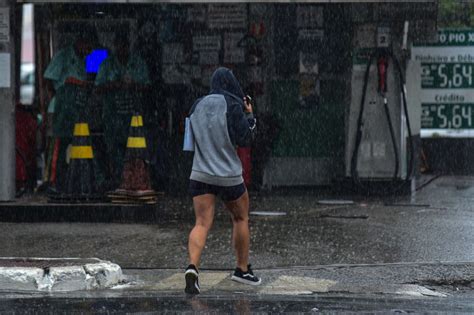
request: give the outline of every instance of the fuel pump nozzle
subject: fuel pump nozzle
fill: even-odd
[[[378,85],[378,91],[381,95],[385,95],[387,91],[387,76],[388,62],[388,58],[387,54],[383,53],[381,53],[378,57],[377,61]]]

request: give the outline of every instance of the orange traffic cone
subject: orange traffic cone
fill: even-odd
[[[137,114],[132,116],[129,135],[127,142],[127,148],[125,156],[122,177],[122,181],[120,187],[113,192],[109,193],[108,195],[113,203],[139,203],[154,204],[157,200],[157,193],[151,187],[151,183],[148,165],[148,154],[146,140],[143,128],[143,119],[141,115]]]
[[[93,150],[90,139],[89,125],[83,121],[75,124],[74,129],[72,146],[70,154],[70,164],[67,171],[65,186],[61,188],[60,192],[49,196],[49,200],[53,202],[89,202],[98,201],[102,198],[97,192],[97,188],[95,182],[95,175],[93,162],[94,156]]]

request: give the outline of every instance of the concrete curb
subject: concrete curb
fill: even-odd
[[[34,291],[59,292],[85,290],[103,289],[111,287],[120,283],[123,279],[123,275],[120,266],[111,262],[102,260],[95,258],[82,259],[78,258],[23,258],[10,257],[6,258],[0,258],[0,261],[13,264],[17,261],[21,262],[26,260],[31,266],[22,266],[20,262],[18,266],[14,266],[0,267],[0,290],[21,291]],[[34,266],[36,261],[41,267]]]

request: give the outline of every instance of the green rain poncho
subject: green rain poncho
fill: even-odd
[[[69,46],[61,50],[53,57],[44,74],[44,78],[51,80],[55,89],[56,93],[49,105],[47,112],[54,113],[53,128],[54,135],[58,137],[72,137],[74,123],[79,119],[80,110],[76,106],[78,93],[83,96],[81,92],[80,87],[69,84],[65,84],[66,78],[73,77],[80,80],[87,80],[87,75],[85,65],[85,61],[76,54],[73,46]],[[86,100],[82,100],[84,103]]]

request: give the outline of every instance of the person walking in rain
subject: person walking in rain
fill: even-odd
[[[114,44],[114,53],[105,60],[101,65],[95,81],[99,93],[103,94],[103,116],[104,136],[113,176],[113,183],[115,187],[120,180],[122,171],[131,117],[133,116],[135,110],[141,109],[141,100],[140,96],[150,83],[148,69],[144,60],[139,56],[130,51],[128,35],[124,32],[120,32],[115,35]]]
[[[216,196],[220,196],[231,215],[233,225],[232,240],[237,260],[237,265],[231,277],[232,280],[249,285],[259,285],[262,281],[253,272],[249,263],[249,254],[250,236],[248,223],[249,219],[249,196],[242,177],[242,166],[236,151],[236,146],[249,146],[256,126],[251,104],[247,101],[237,80],[230,69],[221,67],[214,72],[211,78],[211,90],[209,95],[197,100],[191,109],[189,118],[194,142],[194,156],[189,188],[193,201],[196,219],[195,225],[190,233],[188,245],[190,265],[185,270],[186,294],[196,294],[200,293],[198,277],[201,254],[204,248],[207,236],[213,222]]]
[[[48,112],[54,114],[52,123],[53,135],[56,139],[59,149],[57,159],[56,171],[56,188],[59,189],[63,186],[65,180],[67,167],[66,160],[66,154],[67,148],[72,140],[73,126],[77,122],[81,109],[76,107],[76,100],[77,94],[80,89],[86,89],[94,84],[88,78],[85,59],[87,55],[91,53],[94,47],[98,43],[95,31],[88,27],[83,27],[77,35],[76,39],[73,44],[58,51],[54,56],[48,66],[44,74],[46,81],[47,90],[50,101],[48,108]]]

